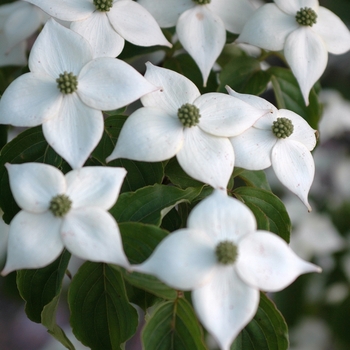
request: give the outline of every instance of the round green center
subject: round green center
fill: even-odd
[[[77,90],[78,82],[77,78],[73,73],[69,73],[65,71],[64,73],[59,75],[59,78],[56,79],[57,85],[61,93],[66,94],[70,94],[76,91]]]
[[[215,253],[216,253],[217,259],[219,263],[225,265],[232,264],[236,261],[238,254],[236,245],[230,241],[222,241],[217,245]]]
[[[190,127],[195,126],[199,123],[200,113],[199,109],[194,105],[187,103],[179,107],[177,115],[182,124],[186,127]]]
[[[277,118],[277,120],[273,122],[272,129],[272,131],[277,138],[283,138],[283,139],[288,137],[293,133],[294,127],[291,120],[286,118]]]
[[[302,8],[297,12],[295,19],[296,18],[297,23],[304,26],[313,26],[313,24],[316,24],[317,16],[316,12],[313,9],[306,7]]]
[[[113,5],[113,0],[93,0],[93,2],[97,10],[103,12],[108,12],[111,8]]]
[[[68,213],[71,208],[72,202],[69,198],[69,197],[63,194],[56,196],[52,198],[49,209],[53,214],[54,216],[58,217],[62,217]]]
[[[210,0],[193,0],[193,2],[195,2],[196,4],[203,5],[208,4],[212,1]]]

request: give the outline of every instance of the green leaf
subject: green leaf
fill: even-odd
[[[288,341],[288,329],[283,317],[274,304],[264,293],[260,293],[260,303],[256,314],[252,321],[245,327],[237,337],[231,346],[230,350],[284,350],[288,349],[289,342]]]
[[[142,338],[144,350],[201,350],[206,350],[203,339],[203,333],[193,309],[186,299],[180,298],[172,301],[161,303],[148,320],[142,332]]]
[[[156,226],[151,225],[147,225],[140,223],[128,222],[119,224],[121,234],[125,252],[129,260],[133,264],[139,264],[146,260],[152,253],[158,244],[166,237],[168,233]],[[126,281],[132,285],[162,298],[167,299],[175,299],[177,296],[177,292],[160,281],[156,277],[135,272],[131,273],[123,270],[123,275]]]
[[[45,305],[49,304],[54,298],[60,294],[62,286],[62,281],[66,271],[69,261],[71,255],[68,251],[64,250],[63,254],[51,264],[41,269],[21,270],[17,272],[17,286],[21,296],[26,301],[25,310],[28,318],[34,322],[41,323],[41,314]]]
[[[124,181],[120,193],[134,191],[140,188],[162,182],[164,175],[163,165],[161,162],[153,163],[136,161],[125,159],[119,159],[109,162],[107,166],[123,167],[128,171]],[[114,115],[109,117],[105,121],[105,127],[103,135],[98,145],[92,153],[91,158],[96,161],[96,165],[106,165],[105,159],[113,152],[120,132],[127,117],[122,115]]]
[[[138,322],[138,316],[136,310],[128,301],[123,280],[119,272],[115,269],[107,264],[99,263],[86,262],[81,267],[73,279],[69,289],[68,300],[71,313],[71,325],[76,338],[93,350],[113,350],[120,349],[120,345],[128,339],[135,333]]]
[[[7,141],[8,126],[6,125],[0,125],[0,151],[2,147],[6,145]]]
[[[233,176],[235,179],[236,184],[238,182],[237,181],[236,177],[240,178],[245,184],[246,186],[255,187],[267,190],[267,191],[271,191],[270,185],[269,184],[265,173],[263,170],[255,171],[246,170],[242,168],[235,168],[234,171]]]
[[[1,207],[4,212],[3,220],[8,224],[18,212],[20,210],[12,195],[9,183],[8,174],[5,165],[6,163],[19,164],[29,162],[36,162],[50,164],[56,167],[62,166],[62,158],[56,154],[54,150],[49,146],[44,137],[40,126],[24,131],[6,145],[5,145],[1,151],[0,164],[0,185],[1,189],[0,204]]]
[[[289,216],[284,205],[280,199],[271,192],[259,188],[249,187],[240,187],[234,190],[234,195],[249,207],[254,214],[257,220],[258,228],[262,230],[267,230],[275,233],[285,240],[288,244],[290,238],[291,224]]]
[[[315,88],[312,89],[309,96],[309,106],[306,106],[297,81],[292,73],[289,69],[278,67],[271,67],[268,71],[271,77],[271,80],[278,108],[281,109],[288,109],[295,112],[306,120],[312,128],[317,129],[320,118],[322,114],[322,105],[319,103]]]
[[[203,78],[201,73],[198,67],[192,57],[187,54],[180,54],[165,60],[163,66],[165,68],[170,69],[183,75],[192,81],[198,88],[202,94],[210,92],[216,91],[218,85],[217,82],[216,75],[212,70],[209,76],[206,87],[203,86]]]
[[[258,95],[264,92],[270,79],[270,75],[266,72],[261,70],[260,65],[260,61],[252,57],[245,55],[240,55],[231,58],[229,62],[224,66],[219,76],[220,84],[217,91],[227,93],[225,86],[227,85],[237,92]]]
[[[134,192],[128,192],[120,195],[116,204],[110,209],[110,213],[114,216],[118,223],[129,221],[140,222],[152,224],[159,226],[164,216],[173,208],[178,204],[182,202],[190,202],[196,198],[201,192],[202,188],[189,188],[185,190],[170,186],[155,184],[155,185],[142,188]]]
[[[171,183],[179,187],[184,189],[190,187],[197,187],[202,186],[205,184],[201,182],[194,179],[187,174],[182,168],[179,164],[175,156],[166,164],[165,169],[165,175],[170,179]]]
[[[75,348],[62,329],[57,325],[56,320],[56,313],[58,305],[59,299],[59,295],[57,295],[52,301],[43,308],[41,319],[42,319],[42,324],[48,329],[48,333],[50,334],[63,345],[70,350],[75,350]]]

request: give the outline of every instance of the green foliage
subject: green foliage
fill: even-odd
[[[270,75],[278,109],[288,109],[300,115],[315,129],[317,129],[318,123],[321,117],[322,111],[322,106],[319,102],[315,87],[311,90],[309,98],[309,105],[306,106],[298,84],[293,74],[289,69],[277,67],[272,67],[267,71]]]
[[[289,344],[288,339],[288,329],[283,317],[274,304],[264,293],[260,293],[260,303],[256,314],[253,319],[238,336],[232,345],[230,350],[286,350]]]
[[[71,326],[76,337],[85,345],[89,347],[93,350],[113,350],[120,349],[121,344],[123,343],[135,333],[138,322],[138,316],[135,308],[129,304],[122,277],[118,271],[107,264],[99,263],[86,262],[74,277],[70,286],[69,291],[68,300],[71,312]]]
[[[152,350],[156,349],[161,350],[206,350],[203,340],[203,332],[197,320],[192,307],[182,296],[176,299],[177,300],[160,303],[152,313],[146,325],[143,330],[142,337],[143,345],[145,350]]]
[[[234,195],[250,208],[256,217],[258,226],[259,229],[274,232],[282,238],[288,243],[290,238],[291,224],[289,216],[284,205],[280,199],[272,193],[263,189],[250,187],[240,187],[234,190]]]

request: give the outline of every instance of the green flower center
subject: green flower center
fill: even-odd
[[[49,209],[53,214],[54,216],[58,217],[62,217],[66,215],[69,211],[71,208],[72,202],[69,198],[69,197],[63,194],[61,194],[52,198]]]
[[[301,8],[297,13],[295,18],[298,23],[299,24],[303,26],[313,26],[313,24],[316,24],[317,15],[315,11],[313,9],[306,7],[305,8]]]
[[[107,12],[112,8],[113,4],[113,0],[93,0],[93,2],[97,10],[103,12]]]
[[[56,79],[57,85],[61,93],[66,94],[70,94],[76,91],[77,90],[78,82],[77,77],[71,72],[69,73],[65,71],[64,73],[59,75],[59,78]]]
[[[210,3],[212,1],[210,0],[193,0],[193,2],[199,5],[205,5]]]
[[[190,127],[195,126],[199,123],[199,118],[201,117],[199,109],[194,105],[187,103],[179,107],[177,115],[182,124],[186,127]]]
[[[225,265],[232,264],[236,261],[238,254],[236,245],[230,241],[222,241],[217,245],[215,253],[216,253],[217,259],[219,263]]]
[[[272,129],[272,131],[277,138],[282,139],[289,137],[293,132],[294,131],[294,127],[291,120],[286,118],[277,118],[277,120],[273,122]]]

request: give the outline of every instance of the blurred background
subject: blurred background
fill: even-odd
[[[267,171],[272,189],[284,202],[292,220],[293,228],[291,238],[291,245],[298,255],[322,267],[323,274],[310,274],[302,276],[287,289],[271,296],[286,319],[290,330],[290,350],[350,350],[350,158],[350,52],[340,56],[329,55],[328,67],[321,79],[322,90],[319,97],[323,104],[323,114],[319,127],[320,136],[318,145],[313,153],[316,166],[316,176],[309,196],[313,211],[308,213],[302,203],[284,190],[274,176],[273,172]],[[0,279],[0,350],[48,350],[65,349],[46,332],[44,327],[27,319],[24,310],[25,305],[17,291],[15,281],[16,276],[13,272],[8,276]],[[321,0],[320,5],[326,7],[335,13],[350,27],[350,0]],[[6,86],[3,78],[11,74],[15,76],[21,74],[26,68],[15,66],[8,63],[0,66],[0,94]],[[68,336],[75,342],[69,328],[69,315],[68,306],[62,301],[58,313],[58,324],[67,331]],[[3,266],[8,226],[0,220],[0,267]],[[12,62],[23,60],[37,33],[25,40],[21,49]],[[1,38],[2,24],[1,5],[12,2],[0,0],[0,56],[3,43]],[[130,350],[141,349],[138,340],[134,338],[126,347]],[[80,262],[74,258],[69,268],[73,275]],[[77,350],[86,348],[76,341]]]

